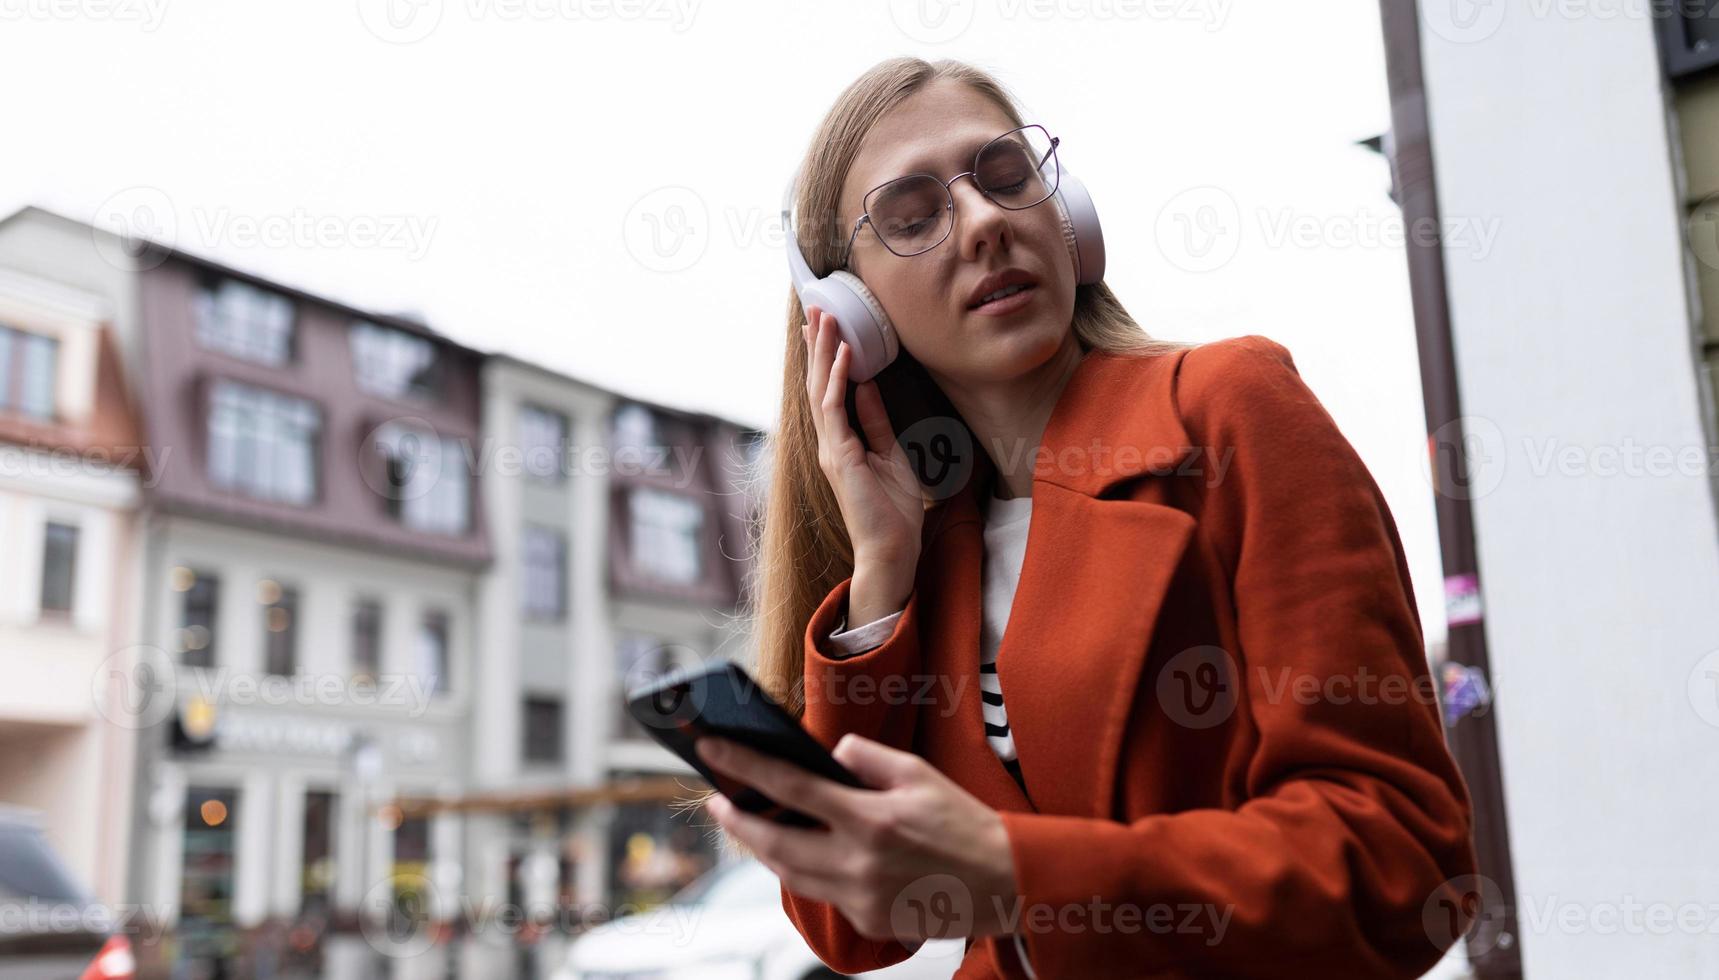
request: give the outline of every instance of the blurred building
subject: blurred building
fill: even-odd
[[[0,320],[0,356],[15,349],[19,418],[0,415],[0,439],[43,437],[40,337],[60,337],[56,420],[86,420],[50,434],[78,445],[137,444],[148,475],[122,467],[95,484],[13,486],[0,475],[5,533],[26,544],[30,604],[9,611],[61,676],[34,676],[21,702],[66,705],[61,718],[30,720],[0,699],[0,726],[31,724],[29,745],[82,730],[122,746],[108,767],[136,773],[135,797],[105,804],[119,830],[84,863],[132,900],[177,910],[175,956],[236,956],[281,922],[347,927],[396,907],[458,921],[462,897],[507,902],[558,918],[527,936],[493,931],[464,952],[480,974],[527,943],[547,951],[589,912],[660,901],[715,861],[708,832],[669,804],[697,790],[697,776],[625,716],[622,693],[632,684],[717,654],[739,655],[754,502],[742,486],[763,435],[722,419],[640,402],[507,356],[486,357],[403,317],[365,312],[156,243],[130,241],[34,207],[0,220]],[[92,723],[90,679],[114,652],[117,690],[131,695],[104,725]],[[63,619],[86,627],[79,657],[56,655]],[[53,815],[72,809],[70,798],[44,788],[35,802]],[[0,763],[24,769],[35,749],[0,750]],[[84,499],[78,510],[42,501]]]
[[[134,611],[135,519],[140,482],[147,472],[122,365],[111,332],[112,308],[106,297],[17,269],[0,258],[0,584],[0,647],[6,654],[0,706],[0,800],[52,814],[45,831],[65,860],[103,902],[124,900],[124,859],[132,790],[133,728],[106,720],[123,717],[130,615]]]
[[[722,653],[737,655],[742,638],[735,620],[749,563],[745,522],[754,507],[738,479],[760,435],[719,419],[634,401],[511,357],[490,357],[484,371],[484,435],[490,458],[481,479],[496,558],[480,602],[485,682],[475,709],[473,796],[459,803],[475,829],[472,891],[536,910],[555,908],[559,923],[576,922],[585,911],[660,900],[715,862],[709,840],[659,795],[627,801],[603,788],[657,780],[679,797],[698,782],[692,770],[649,738],[624,711],[623,693],[633,682]],[[553,930],[544,945],[549,956],[559,937]]]
[[[140,732],[128,893],[136,900],[176,911],[180,952],[235,955],[246,931],[274,919],[324,916],[436,882],[456,888],[462,859],[458,817],[364,816],[396,794],[457,795],[465,786],[479,577],[490,559],[482,512],[463,446],[478,441],[480,356],[409,321],[368,314],[169,249],[131,247],[85,225],[29,208],[0,224],[0,260],[41,278],[90,289],[107,302],[141,408],[143,439],[156,463],[142,497],[139,613],[126,628],[147,653],[133,680],[142,698],[124,724]],[[158,678],[166,680],[166,699],[149,697]]]

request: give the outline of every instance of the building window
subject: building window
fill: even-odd
[[[428,610],[423,614],[418,633],[418,655],[419,675],[425,680],[427,692],[433,695],[446,694],[451,690],[451,669],[449,645],[449,615],[443,610]]]
[[[317,483],[317,438],[321,415],[313,402],[229,381],[219,381],[213,387],[209,420],[209,478],[216,487],[238,491],[259,499],[303,505],[314,501]]]
[[[305,793],[302,832],[301,865],[301,914],[328,914],[332,902],[335,873],[334,846],[337,797],[333,792],[312,790]]]
[[[214,640],[219,597],[219,578],[212,574],[180,566],[172,571],[172,586],[181,596],[180,626],[177,635],[177,643],[182,661],[186,666],[213,667],[215,652]]]
[[[367,598],[359,600],[354,604],[352,622],[352,669],[354,679],[362,682],[375,683],[380,672],[382,635],[382,607],[379,601]]]
[[[702,548],[703,508],[695,501],[685,496],[640,486],[629,494],[630,509],[631,555],[636,568],[644,574],[663,582],[683,585],[698,582],[702,572]]]
[[[383,457],[386,484],[385,503],[390,516],[411,529],[446,535],[463,535],[470,528],[470,470],[461,440],[450,437],[442,437],[419,426],[393,420],[379,428],[375,437],[375,445]]]
[[[44,527],[43,559],[40,604],[43,613],[69,615],[73,609],[79,528],[65,523],[49,522]]]
[[[562,735],[563,707],[560,699],[533,695],[524,699],[523,755],[525,762],[554,764],[562,761],[563,743]]]
[[[566,416],[554,411],[527,404],[521,406],[519,422],[521,448],[526,473],[535,479],[555,483],[562,482],[566,472],[564,455],[567,441],[569,424]]]
[[[422,929],[425,915],[433,910],[434,895],[429,891],[432,851],[429,818],[424,816],[401,816],[394,830],[392,874],[394,902],[389,914],[388,934],[392,936],[411,935],[413,929]]]
[[[296,672],[296,649],[298,601],[297,588],[283,586],[271,580],[259,582],[258,597],[264,608],[265,672],[271,675],[291,677]]]
[[[613,419],[613,445],[617,450],[625,448],[635,450],[647,449],[658,446],[661,442],[654,413],[646,406],[630,402],[616,409]],[[647,460],[634,461],[637,466]]]
[[[383,397],[429,399],[440,395],[440,375],[436,344],[429,339],[398,329],[361,321],[352,325],[349,336],[356,383],[365,392]]]
[[[529,618],[541,620],[561,620],[565,614],[567,583],[566,537],[560,531],[544,527],[526,526],[523,539],[524,612]]]
[[[292,358],[294,307],[292,301],[281,295],[236,280],[214,277],[204,282],[194,301],[197,341],[203,348],[270,365],[284,364]]]
[[[55,399],[58,346],[56,339],[0,325],[0,411],[16,413],[39,420],[52,420],[55,416]]]

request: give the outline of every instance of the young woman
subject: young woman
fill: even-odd
[[[1030,126],[994,79],[961,63],[895,59],[874,67],[842,93],[812,141],[798,181],[796,240],[816,276],[844,268],[860,279],[895,327],[910,380],[884,395],[875,378],[857,386],[857,434],[845,408],[852,355],[829,312],[790,300],[786,375],[761,544],[754,673],[868,788],[841,786],[723,739],[700,740],[709,764],[827,824],[816,831],[772,824],[713,794],[707,807],[729,836],[780,875],[784,910],[825,964],[849,974],[904,960],[927,938],[968,937],[959,977],[1284,976],[1406,977],[1423,973],[1465,928],[1464,878],[1475,873],[1469,796],[1444,742],[1401,542],[1377,485],[1277,343],[1256,335],[1195,346],[1150,340],[1101,281],[1082,284],[1070,216],[1048,184],[1035,191],[987,162],[999,139]],[[951,486],[924,486],[890,421],[905,385],[944,407],[939,420],[972,442]],[[903,210],[903,186],[935,205]]]

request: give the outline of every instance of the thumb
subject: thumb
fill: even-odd
[[[919,757],[909,752],[902,751],[853,733],[842,736],[831,754],[866,785],[876,789],[888,789],[909,782],[924,763]]]

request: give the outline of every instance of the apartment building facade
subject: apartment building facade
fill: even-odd
[[[696,785],[697,774],[647,736],[624,712],[624,690],[650,675],[720,655],[739,656],[745,632],[738,618],[750,565],[746,523],[757,503],[743,489],[742,468],[754,462],[760,434],[724,420],[630,399],[515,358],[493,355],[485,364],[482,486],[496,558],[479,603],[486,683],[474,708],[474,776],[469,818],[479,839],[472,890],[569,924],[663,898],[715,862],[710,840],[663,799],[618,800],[604,790],[655,777],[682,777],[681,786]],[[556,959],[568,930],[551,928],[541,941],[542,958]],[[486,936],[491,957],[500,956],[509,936]]]
[[[0,650],[5,650],[4,684],[0,686],[0,803],[43,813],[45,834],[83,884],[102,902],[124,900],[123,862],[132,796],[133,731],[107,719],[120,716],[125,695],[127,623],[135,608],[136,516],[141,485],[148,477],[123,368],[109,327],[111,309],[102,297],[0,264]]]
[[[262,926],[307,916],[344,917],[423,897],[446,904],[456,896],[466,848],[457,814],[410,819],[386,804],[398,794],[456,795],[464,790],[473,686],[478,582],[490,559],[481,499],[463,450],[478,437],[480,356],[413,322],[352,309],[177,251],[150,245],[128,267],[110,260],[123,247],[90,227],[30,208],[0,224],[0,256],[46,279],[91,285],[113,305],[115,329],[138,389],[143,439],[159,463],[142,495],[137,616],[128,626],[144,654],[135,683],[165,678],[166,699],[144,700],[123,724],[138,734],[136,805],[132,806],[127,889],[134,900],[168,912],[181,956],[233,956]]]

